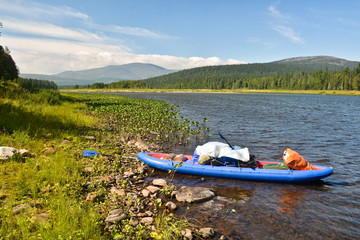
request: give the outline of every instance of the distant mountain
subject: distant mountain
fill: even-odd
[[[92,84],[96,82],[100,82],[107,83],[119,81],[124,80],[140,80],[158,76],[174,72],[176,70],[171,70],[163,68],[159,66],[151,64],[137,63],[129,63],[131,64],[117,65],[112,65],[104,67],[78,71],[67,71],[57,74],[52,75],[32,74],[20,74],[20,77],[54,81],[58,85],[76,85],[74,84],[83,85]]]
[[[201,67],[184,70],[161,76],[145,79],[146,82],[152,86],[152,88],[224,88],[228,88],[234,86],[234,82],[239,81],[240,83],[246,80],[272,76],[280,76],[291,73],[298,72],[305,72],[307,73],[322,70],[328,70],[328,72],[340,71],[347,67],[354,70],[360,64],[358,62],[327,56],[315,56],[313,57],[300,57],[292,58],[266,63],[239,64],[235,65],[224,65]]]
[[[298,66],[295,68],[302,69],[307,69],[307,68],[311,69],[320,70],[320,69],[325,70],[327,67],[329,71],[339,71],[347,67],[351,69],[358,67],[359,63],[359,62],[355,61],[351,61],[339,58],[328,56],[313,56],[311,57],[297,57],[271,62],[274,63],[287,64],[291,66]]]

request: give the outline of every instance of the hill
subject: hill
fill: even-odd
[[[208,88],[212,89],[221,88],[237,88],[236,80],[238,81],[241,87],[249,87],[243,84],[243,81],[248,81],[252,79],[259,79],[264,77],[279,76],[283,76],[290,73],[299,72],[309,73],[321,70],[330,72],[341,71],[347,67],[350,69],[354,69],[360,64],[358,62],[327,56],[316,56],[314,57],[302,57],[292,58],[266,63],[241,64],[237,65],[227,65],[202,67],[185,70],[157,77],[151,78],[144,80],[148,83],[151,84],[152,88]]]
[[[98,82],[108,83],[123,80],[140,80],[167,74],[174,72],[174,70],[166,69],[156,65],[151,64],[137,63],[129,63],[131,64],[117,65],[112,65],[104,67],[84,70],[78,71],[67,71],[57,74],[52,75],[32,74],[20,74],[21,77],[26,78],[30,78],[42,80],[47,80],[54,81],[58,85],[85,85],[92,84]]]

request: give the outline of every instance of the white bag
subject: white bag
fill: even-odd
[[[244,162],[248,162],[250,159],[250,154],[248,148],[233,149],[229,147],[229,145],[224,143],[218,142],[208,142],[207,144],[201,145],[198,146],[195,151],[198,155],[207,155],[211,157],[218,158],[226,157],[235,159],[240,160]]]

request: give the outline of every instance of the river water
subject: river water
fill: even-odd
[[[217,133],[218,129],[232,145],[245,146],[260,160],[281,162],[284,149],[288,147],[300,153],[312,164],[331,166],[335,169],[333,175],[318,182],[307,184],[286,184],[197,177],[177,174],[174,179],[174,184],[211,187],[217,195],[215,199],[207,203],[181,205],[176,214],[185,216],[194,223],[205,226],[210,226],[232,239],[360,239],[360,97],[356,96],[272,94],[235,94],[213,93],[116,93],[123,96],[161,100],[178,105],[182,108],[182,115],[190,120],[202,122],[204,118],[208,118],[207,124],[212,135],[207,141],[222,141]],[[182,150],[192,155],[194,145]],[[156,174],[163,177],[168,174],[157,171]]]

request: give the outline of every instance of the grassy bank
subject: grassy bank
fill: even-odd
[[[11,94],[2,88],[0,103],[0,146],[7,146],[19,149],[26,149],[31,152],[21,157],[18,153],[10,159],[0,160],[0,239],[124,239],[150,239],[154,237],[161,239],[182,239],[181,229],[190,227],[187,221],[174,219],[171,215],[161,215],[163,206],[154,200],[144,199],[135,191],[145,184],[143,178],[152,173],[145,171],[139,161],[133,158],[140,148],[165,149],[173,142],[186,142],[190,121],[179,122],[177,118],[178,111],[174,106],[158,101],[132,99],[123,97],[72,93],[62,94],[57,102],[49,101],[48,97],[54,93],[55,99],[60,96],[55,92],[49,93],[43,92],[41,96],[31,94],[21,89],[17,92],[14,88]],[[151,203],[154,223],[148,226],[142,223],[134,224],[134,209],[144,208],[143,201]],[[123,220],[110,226],[104,221],[110,210],[120,208],[126,216]],[[82,157],[82,152],[86,149],[91,149],[104,154],[92,159]],[[114,188],[126,195],[109,193]],[[131,178],[123,177],[132,171]]]
[[[250,93],[268,93],[291,94],[307,94],[330,95],[349,95],[358,96],[360,95],[360,91],[344,90],[285,90],[269,89],[265,90],[243,89],[232,90],[226,89],[217,90],[211,89],[78,89],[68,90],[62,90],[64,91],[87,92],[191,92],[196,93],[200,92],[207,93],[245,93],[243,94]]]

